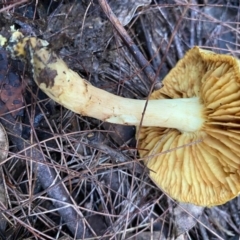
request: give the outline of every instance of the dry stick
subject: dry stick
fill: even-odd
[[[52,203],[57,209],[64,222],[65,222],[69,229],[76,238],[83,238],[90,237],[90,232],[84,223],[84,219],[83,214],[81,214],[80,210],[76,211],[77,210],[70,206],[74,205],[72,201],[69,196],[70,195],[56,172],[53,168],[49,167],[47,162],[42,152],[36,147],[30,147],[31,145],[29,141],[27,141],[20,137],[22,133],[20,123],[16,123],[15,119],[8,113],[1,117],[1,122],[7,131],[10,139],[20,152],[26,148],[30,148],[24,152],[27,158],[34,159],[40,163],[34,164],[34,168],[36,169],[36,173],[37,177],[43,188],[53,200]],[[4,106],[3,102],[0,101],[0,108],[3,108]]]
[[[20,5],[26,2],[28,2],[28,0],[22,0],[17,2],[16,2],[12,4],[10,4],[6,7],[2,7],[4,8],[0,9],[0,13],[3,12],[7,11],[17,6],[18,5]]]
[[[138,48],[134,43],[129,35],[118,19],[112,11],[106,0],[98,0],[99,3],[102,9],[113,25],[122,39],[125,43],[129,50],[131,52],[135,59],[143,70],[146,75],[150,81],[151,85],[155,84],[156,79],[156,75],[154,71],[149,63],[145,58]]]

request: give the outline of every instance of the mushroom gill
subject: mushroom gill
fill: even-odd
[[[201,128],[197,131],[193,132],[182,132],[176,129],[170,129],[158,127],[141,127],[139,130],[139,154],[150,171],[150,177],[162,190],[178,201],[193,203],[197,205],[210,206],[223,204],[238,195],[240,191],[240,75],[239,66],[240,62],[232,56],[216,54],[209,51],[195,47],[190,50],[185,55],[170,72],[163,81],[164,88],[152,93],[150,99],[162,99],[187,98],[198,97],[203,107],[203,114],[205,121]]]

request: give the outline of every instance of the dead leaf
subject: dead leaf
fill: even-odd
[[[13,69],[10,67],[9,69],[8,63],[7,54],[5,50],[4,49],[0,49],[0,99],[5,103],[5,107],[10,111],[13,117],[16,117],[19,113],[20,110],[23,106],[23,99],[22,94],[23,88],[24,88],[18,75],[15,74]],[[1,113],[6,112],[5,110],[1,109]]]
[[[196,225],[197,221],[197,220],[201,215],[203,211],[204,208],[202,207],[191,204],[183,203],[179,203],[173,210],[173,214],[175,221],[175,236],[179,236],[190,230]]]

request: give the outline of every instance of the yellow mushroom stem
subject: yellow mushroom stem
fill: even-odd
[[[142,120],[142,126],[155,126],[178,129],[183,132],[193,132],[199,130],[204,122],[204,118],[202,113],[203,107],[197,97],[192,98],[148,100],[150,101],[124,98],[104,91],[93,86],[69,68],[63,60],[57,56],[57,54],[50,49],[48,42],[34,37],[28,37],[22,38],[21,33],[15,32],[11,37],[8,49],[11,51],[13,57],[18,57],[25,58],[31,65],[34,79],[40,89],[55,101],[67,108],[79,114],[99,119],[103,121],[119,124],[139,126]],[[147,105],[146,109],[144,113],[146,103]]]

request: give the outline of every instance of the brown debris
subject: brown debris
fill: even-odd
[[[38,77],[37,76],[38,84],[40,84],[45,83],[47,88],[52,88],[54,85],[54,80],[57,75],[57,71],[55,70],[50,69],[52,68],[46,67],[45,68],[41,70]]]

